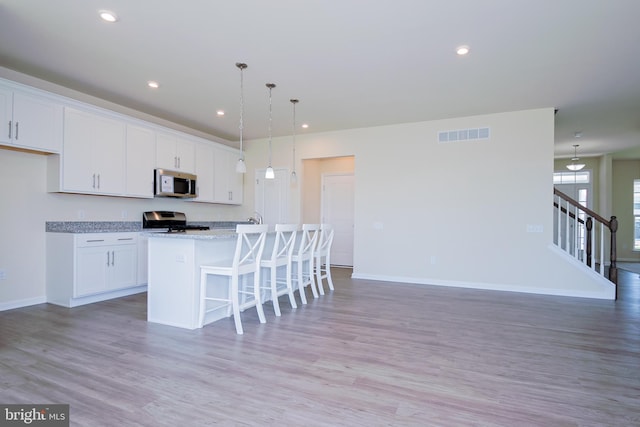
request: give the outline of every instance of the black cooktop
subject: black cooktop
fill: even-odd
[[[168,227],[167,232],[170,233],[185,232],[188,230],[208,230],[211,228],[207,226],[191,225],[176,225]]]

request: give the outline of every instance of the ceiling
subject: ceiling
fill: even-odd
[[[240,72],[234,63],[243,61],[249,65],[244,72],[244,138],[248,139],[268,137],[269,105],[267,81],[278,85],[273,90],[273,136],[291,135],[293,126],[291,97],[301,99],[296,108],[297,124],[308,123],[310,128],[296,132],[320,132],[545,107],[557,108],[555,157],[570,157],[577,142],[582,157],[640,147],[640,25],[640,0],[375,0],[237,0],[229,1],[191,0],[187,2],[147,0],[0,0],[0,66],[8,68],[157,116],[234,142],[239,139]],[[100,9],[112,10],[120,20],[108,24],[97,17]],[[466,57],[456,56],[455,47],[465,44],[472,49]],[[152,90],[146,84],[150,79],[160,82],[160,89]],[[220,108],[227,113],[221,118],[215,114]]]

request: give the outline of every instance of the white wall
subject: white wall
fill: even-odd
[[[574,296],[613,298],[614,286],[589,274],[583,266],[566,259],[552,248],[552,188],[554,128],[553,108],[314,134],[299,135],[297,139],[298,171],[304,159],[355,155],[355,213],[354,278],[360,278],[471,287]],[[437,144],[437,131],[470,128],[491,127],[491,139],[481,141]],[[291,167],[291,138],[274,138],[273,143],[273,167]],[[247,143],[248,171],[266,164],[267,157],[265,140],[258,140]],[[543,226],[543,233],[526,233],[527,224]],[[302,185],[292,190],[299,200]]]

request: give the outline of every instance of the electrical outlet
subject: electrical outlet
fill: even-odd
[[[7,276],[6,271],[4,269],[0,269],[0,280],[5,280]]]
[[[78,219],[84,219],[85,217],[85,211],[81,209],[82,210],[78,210],[77,215]]]

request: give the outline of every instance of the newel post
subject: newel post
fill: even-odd
[[[610,222],[611,241],[610,254],[610,262],[611,260],[609,271],[609,280],[616,284],[616,300],[617,298],[617,268],[616,263],[617,259],[616,242],[616,234],[618,227],[618,222],[616,216],[612,216]]]
[[[588,217],[586,223],[586,248],[587,266],[592,268],[592,237],[593,221],[592,217]]]

